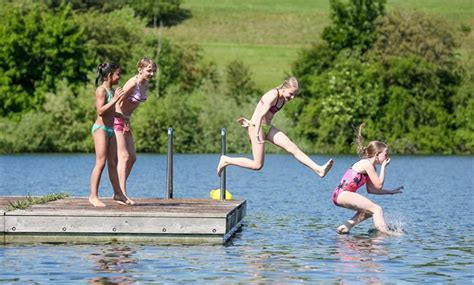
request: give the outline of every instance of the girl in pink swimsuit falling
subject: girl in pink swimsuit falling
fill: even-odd
[[[368,193],[381,195],[402,193],[403,186],[390,190],[383,189],[386,168],[390,162],[388,155],[388,148],[385,143],[378,141],[371,141],[365,148],[363,145],[362,131],[363,123],[359,128],[357,139],[358,150],[361,160],[353,164],[345,173],[341,181],[333,193],[332,200],[335,205],[357,211],[353,217],[337,228],[337,233],[342,234],[347,234],[353,226],[373,216],[373,221],[376,228],[381,232],[387,234],[394,234],[388,228],[385,221],[382,207],[376,204],[367,198],[357,193],[357,189],[366,184]],[[375,168],[376,165],[381,165],[379,176]]]

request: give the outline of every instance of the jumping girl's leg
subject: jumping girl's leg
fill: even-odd
[[[219,163],[217,167],[217,172],[218,176],[220,176],[224,168],[229,165],[233,165],[254,170],[259,170],[263,167],[264,163],[264,144],[258,143],[256,137],[254,136],[255,132],[255,128],[252,126],[248,126],[248,132],[252,147],[253,160],[243,157],[231,157],[223,155],[221,157]],[[260,140],[264,142],[264,135],[260,133]]]
[[[338,205],[347,208],[366,213],[372,215],[374,224],[377,229],[381,232],[387,234],[391,234],[386,224],[383,213],[383,209],[379,206],[360,194],[347,191],[343,191],[338,195],[337,200]]]
[[[105,166],[107,154],[107,139],[106,132],[100,129],[94,131],[93,135],[95,147],[96,161],[95,165],[91,174],[91,179],[90,184],[91,190],[89,198],[89,202],[96,207],[105,207],[105,204],[99,200],[98,191],[99,186],[102,172]]]
[[[371,217],[372,217],[372,215],[368,213],[358,211],[351,219],[350,219],[343,224],[338,227],[336,231],[340,234],[348,234],[351,229],[351,228],[365,220]]]
[[[130,154],[127,145],[128,141],[127,137],[130,135],[124,135],[124,131],[117,131],[116,129],[115,133],[117,145],[117,157],[118,155],[117,171],[120,188],[122,193],[126,198],[127,204],[131,200],[127,197],[126,190],[127,171],[127,167],[129,164]]]
[[[291,154],[301,163],[311,169],[321,177],[324,177],[329,171],[332,167],[333,163],[332,159],[328,160],[323,166],[318,165],[310,158],[293,142],[281,131],[277,127],[272,127],[267,137],[268,140],[277,146],[285,150]]]
[[[127,200],[126,196],[124,196],[120,188],[120,186],[117,169],[118,158],[117,157],[117,140],[114,134],[109,140],[108,148],[107,153],[107,161],[109,177],[111,183],[114,191],[113,199],[121,204],[125,204]]]

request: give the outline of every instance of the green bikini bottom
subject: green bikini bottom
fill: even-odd
[[[100,129],[106,132],[107,138],[109,138],[113,136],[114,134],[114,129],[112,127],[108,127],[103,125],[99,125],[94,123],[91,130],[91,131],[93,135],[95,131]]]

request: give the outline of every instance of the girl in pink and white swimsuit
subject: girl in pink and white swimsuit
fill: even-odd
[[[121,191],[128,198],[124,204],[133,205],[135,202],[128,197],[126,181],[136,160],[136,152],[131,129],[131,116],[134,111],[139,105],[147,100],[148,94],[148,83],[153,77],[157,68],[156,64],[151,60],[147,58],[141,58],[137,64],[138,74],[129,79],[123,87],[124,93],[124,97],[120,100],[116,106],[116,111],[114,121],[114,129],[117,142],[117,146],[118,160],[117,169]]]
[[[363,144],[362,131],[363,125],[360,125],[357,140],[358,149],[361,160],[353,164],[345,173],[339,184],[333,192],[332,196],[332,200],[335,205],[356,211],[356,214],[346,222],[337,228],[338,234],[347,234],[353,226],[373,216],[373,221],[375,226],[380,232],[388,234],[395,234],[389,230],[384,218],[382,207],[356,192],[359,188],[365,184],[369,193],[383,195],[401,193],[403,186],[390,190],[383,189],[385,174],[385,169],[390,162],[387,145],[379,141],[371,141],[366,148]],[[378,174],[374,166],[381,165],[380,174]]]

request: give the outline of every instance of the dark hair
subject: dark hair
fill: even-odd
[[[358,132],[356,137],[357,149],[360,158],[370,158],[375,156],[380,153],[385,149],[388,147],[385,143],[378,141],[372,141],[366,146],[364,146],[364,140],[362,134],[362,130],[365,124],[363,122],[359,127]]]
[[[96,74],[96,78],[95,83],[97,87],[99,80],[103,82],[105,77],[106,79],[108,75],[116,71],[116,70],[120,68],[119,64],[112,62],[108,62],[110,63],[102,63],[98,65]]]

